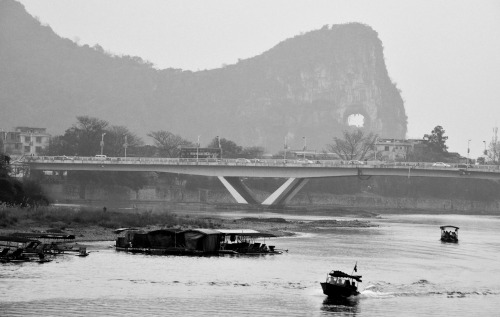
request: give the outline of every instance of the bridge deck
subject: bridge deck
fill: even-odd
[[[110,157],[106,158],[86,157],[48,157],[28,157],[23,161],[34,170],[53,170],[124,171],[161,172],[176,173],[209,176],[238,177],[280,177],[313,178],[324,177],[357,176],[361,177],[378,176],[436,177],[453,177],[491,179],[500,179],[500,171],[499,166],[487,165],[481,165],[470,168],[460,168],[457,163],[448,167],[436,167],[431,165],[434,163],[410,162],[387,163],[378,161],[367,161],[366,164],[354,165],[337,160],[321,160],[310,163],[303,163],[291,160],[285,161],[281,159],[255,160],[248,162],[242,162],[236,159],[198,159],[160,158]]]

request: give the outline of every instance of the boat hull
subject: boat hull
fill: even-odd
[[[330,297],[334,297],[345,298],[352,296],[355,296],[359,294],[356,287],[348,286],[338,285],[327,283],[320,283],[322,287],[323,291],[324,294]]]
[[[441,240],[443,242],[454,243],[458,243],[458,238],[446,238],[442,237]]]

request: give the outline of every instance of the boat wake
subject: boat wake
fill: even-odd
[[[432,283],[426,280],[420,280],[410,284],[394,284],[386,282],[376,282],[367,286],[364,290],[360,292],[359,298],[381,298],[404,297],[435,296],[445,296],[451,298],[457,298],[475,296],[500,295],[500,290],[482,289],[473,288],[467,289],[452,289],[444,287],[444,286]]]

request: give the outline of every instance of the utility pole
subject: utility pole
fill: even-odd
[[[221,137],[217,136],[219,149],[220,151],[220,159],[222,159],[222,150],[221,145],[220,138]]]
[[[306,155],[305,151],[306,153],[307,143],[307,138],[305,136],[303,137],[304,141],[303,156],[304,161],[306,157]]]
[[[497,148],[497,139],[498,127],[494,127],[493,130],[492,148],[493,152],[493,164],[497,163],[496,162]]]
[[[467,154],[467,168],[469,164],[469,160],[470,146],[470,140],[471,142],[470,138],[468,141]]]

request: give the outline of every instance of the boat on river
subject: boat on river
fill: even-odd
[[[15,238],[21,238],[34,240],[41,241],[41,244],[33,248],[26,248],[26,253],[35,253],[37,254],[41,252],[48,254],[54,255],[64,253],[70,251],[78,251],[74,249],[75,243],[75,235],[64,233],[34,233],[20,232],[16,232],[9,235]]]
[[[115,247],[116,251],[124,251],[134,253],[142,253],[158,255],[208,255],[239,254],[250,255],[273,254],[281,254],[283,250],[277,250],[274,245],[267,245],[265,240],[276,236],[272,234],[246,229],[201,229],[203,228],[182,230],[178,229],[161,229],[147,232],[134,228],[121,228],[114,231],[118,236],[116,240]]]
[[[441,231],[441,239],[439,239],[443,242],[447,242],[456,243],[458,242],[458,233],[459,227],[448,225],[440,227]]]
[[[327,278],[325,282],[320,283],[322,287],[324,294],[331,298],[346,298],[351,296],[355,296],[359,294],[358,289],[356,282],[360,283],[362,276],[360,275],[351,275],[337,270],[333,270],[327,274]],[[355,271],[357,271],[357,264],[355,267]]]
[[[40,241],[33,239],[11,236],[0,236],[0,263],[14,263],[31,261],[30,255],[34,249],[41,245]]]
[[[268,245],[266,239],[277,237],[276,235],[270,233],[262,232],[250,229],[219,229],[218,231],[223,234],[221,245],[219,252],[221,254],[231,254],[254,255],[277,254],[282,254],[284,250],[279,250],[273,245]]]
[[[117,237],[115,247],[116,251],[122,251],[134,253],[143,253],[157,255],[208,255],[217,254],[220,246],[222,235],[219,231],[212,229],[190,229],[186,230],[174,229],[160,229],[147,232],[133,228],[121,228],[114,231],[117,234],[123,234]]]

